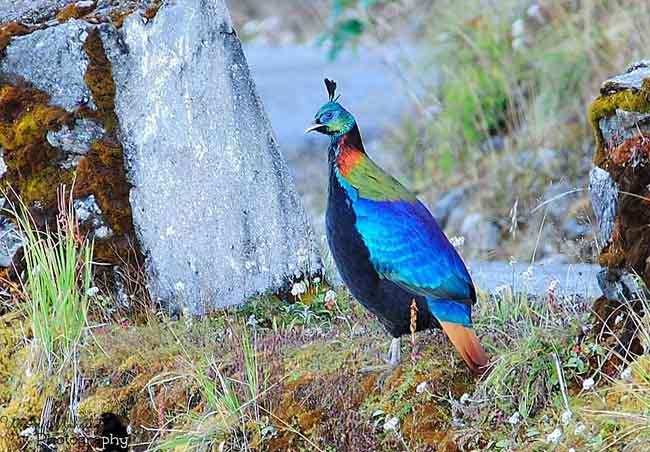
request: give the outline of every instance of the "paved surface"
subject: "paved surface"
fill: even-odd
[[[598,286],[596,276],[599,270],[599,266],[587,264],[550,264],[546,265],[538,264],[533,266],[528,273],[529,265],[521,263],[512,265],[506,262],[470,262],[468,266],[476,285],[485,291],[494,292],[502,286],[508,286],[513,288],[515,292],[523,292],[535,295],[544,295],[553,281],[556,280],[558,285],[556,290],[557,294],[572,295],[576,294],[589,298],[594,298],[600,296],[602,292]]]
[[[368,140],[375,138],[388,128],[397,124],[399,118],[409,104],[409,99],[400,82],[398,74],[384,61],[396,59],[397,50],[382,50],[382,55],[369,51],[346,52],[334,61],[328,61],[324,50],[313,46],[301,45],[292,45],[284,47],[271,47],[249,43],[244,49],[260,96],[270,117],[276,136],[282,149],[289,158],[293,152],[314,145],[320,146],[323,142],[314,135],[305,135],[304,130],[311,123],[318,108],[328,100],[323,81],[325,77],[337,81],[341,101],[357,118],[364,137]]]

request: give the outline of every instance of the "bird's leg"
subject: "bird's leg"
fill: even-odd
[[[393,338],[390,345],[388,357],[388,363],[391,367],[395,367],[400,364],[401,356],[401,350],[400,337],[396,338]]]

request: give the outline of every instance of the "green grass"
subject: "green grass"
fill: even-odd
[[[20,233],[24,241],[24,253],[26,276],[22,283],[26,302],[25,307],[31,326],[33,338],[32,342],[39,364],[46,367],[50,372],[61,368],[74,359],[86,328],[89,302],[89,290],[92,286],[92,257],[93,243],[79,233],[71,198],[66,197],[65,189],[59,191],[59,211],[55,230],[40,230],[35,223],[26,206],[19,201],[11,210],[17,221]]]

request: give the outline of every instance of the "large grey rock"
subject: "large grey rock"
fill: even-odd
[[[88,59],[83,49],[83,45],[87,37],[87,31],[89,24],[80,20],[71,20],[63,24],[36,31],[21,37],[15,37],[5,51],[5,55],[0,64],[0,73],[19,76],[31,83],[37,88],[50,94],[52,104],[72,111],[81,104],[86,104],[94,108],[90,91],[84,81],[84,76],[88,63]]]
[[[264,110],[255,90],[240,43],[232,28],[228,12],[223,0],[190,0],[164,4],[154,19],[145,24],[136,14],[128,18],[117,36],[111,27],[102,27],[102,38],[112,64],[117,87],[116,110],[120,122],[130,178],[134,186],[130,196],[134,221],[142,248],[146,253],[154,296],[199,313],[211,308],[239,304],[251,295],[281,286],[290,278],[319,270],[320,264],[311,230],[300,202],[295,193],[283,158],[279,151]]]
[[[589,185],[589,189],[591,197],[592,207],[597,220],[598,228],[597,236],[599,244],[601,247],[608,243],[612,235],[618,206],[618,187],[608,172],[598,167],[594,167],[590,172]]]
[[[609,94],[629,89],[640,90],[645,80],[650,78],[650,60],[641,60],[629,66],[624,73],[615,76],[605,81],[601,86],[601,94]]]

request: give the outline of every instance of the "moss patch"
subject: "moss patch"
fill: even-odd
[[[587,111],[588,120],[594,132],[597,148],[594,158],[594,164],[606,169],[605,165],[607,158],[604,140],[600,128],[599,121],[604,118],[614,115],[617,109],[642,113],[650,112],[650,80],[645,80],[642,85],[641,89],[637,91],[630,90],[626,90],[610,94],[601,95],[592,102]]]
[[[31,31],[28,27],[18,22],[11,22],[0,27],[0,57],[14,36],[21,36],[27,34]]]
[[[95,9],[95,4],[93,3],[92,5],[80,7],[77,3],[72,3],[64,7],[57,13],[56,18],[60,23],[62,23],[74,18],[74,19],[78,19],[84,17]]]
[[[72,122],[72,115],[64,110],[49,104],[49,95],[27,85],[17,86],[2,84],[0,88],[0,137],[0,144],[4,149],[4,159],[8,170],[1,180],[3,187],[11,186],[29,207],[38,202],[39,209],[48,212],[56,206],[56,188],[61,184],[69,184],[72,179],[72,172],[58,169],[57,162],[61,156],[59,151],[48,143],[46,137],[48,131],[56,131],[63,125]]]
[[[118,123],[117,118],[114,111],[115,105],[114,101],[116,92],[115,84],[112,75],[112,66],[108,59],[98,29],[92,29],[89,33],[83,47],[89,59],[89,63],[84,76],[84,80],[92,94],[96,106],[101,117],[105,128],[109,133],[115,131]]]

